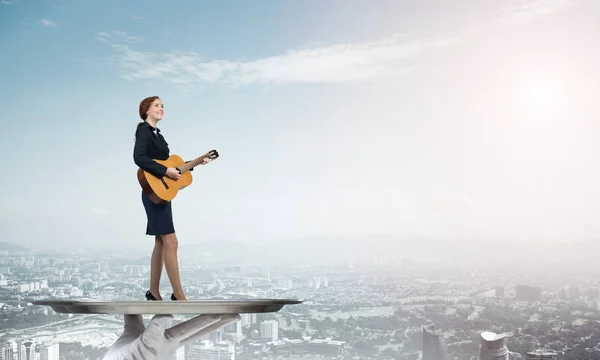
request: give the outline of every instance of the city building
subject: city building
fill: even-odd
[[[59,343],[54,343],[56,344],[48,345],[41,345],[39,348],[40,356],[40,360],[60,360],[60,347]]]
[[[423,355],[422,360],[447,360],[447,353],[444,336],[441,331],[432,326],[428,327],[423,327]]]
[[[186,360],[200,359],[207,360],[235,360],[235,348],[232,344],[220,343],[215,344],[207,340],[205,340],[199,343],[194,343],[186,345],[184,355]]]
[[[18,353],[18,347],[15,341],[10,340],[6,342],[0,347],[0,360],[11,360],[15,358]]]
[[[278,333],[279,323],[275,320],[270,320],[261,322],[260,327],[260,335],[261,339],[270,342],[277,342],[279,338]]]
[[[506,345],[505,339],[509,335],[505,333],[501,334],[497,334],[493,332],[481,332],[480,356],[479,360],[509,360],[509,351]]]
[[[516,285],[515,290],[515,299],[519,301],[526,301],[533,302],[541,300],[542,292],[542,287],[538,286],[522,285]]]

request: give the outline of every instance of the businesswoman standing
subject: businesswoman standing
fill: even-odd
[[[142,201],[147,217],[146,235],[155,236],[155,244],[151,260],[150,287],[146,293],[147,300],[162,300],[159,290],[160,280],[164,263],[173,291],[171,295],[171,300],[186,300],[180,281],[177,253],[178,241],[175,232],[172,213],[171,202],[161,205],[154,204],[142,189]],[[154,159],[165,160],[169,157],[170,151],[167,143],[157,127],[158,121],[162,120],[164,113],[164,105],[158,96],[152,96],[142,100],[139,106],[139,115],[143,121],[138,124],[135,135],[135,144],[133,154],[135,164],[144,170],[158,177],[167,176],[175,180],[180,178],[179,171],[175,168],[168,168],[154,161]],[[209,163],[210,159],[204,159],[203,164]]]

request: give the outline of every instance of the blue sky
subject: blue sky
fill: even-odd
[[[359,234],[411,234],[460,237],[507,238],[543,237],[565,239],[597,237],[600,233],[597,210],[600,205],[599,175],[595,165],[599,79],[597,64],[600,3],[590,0],[414,1],[177,1],[106,1],[102,2],[1,0],[0,7],[0,94],[4,100],[2,146],[7,174],[2,192],[2,225],[7,240],[40,247],[82,245],[151,244],[144,234],[145,219],[131,154],[139,100],[150,95],[162,96],[166,113],[160,127],[174,153],[190,160],[213,148],[220,152],[221,159],[194,172],[194,185],[180,194],[174,203],[175,224],[181,242],[226,239],[259,243],[312,235]]]

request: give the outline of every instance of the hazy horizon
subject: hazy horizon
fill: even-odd
[[[0,94],[5,99],[1,148],[5,156],[5,185],[2,189],[1,222],[6,242],[45,248],[70,248],[82,243],[110,247],[124,244],[152,248],[152,238],[144,235],[146,222],[132,156],[138,104],[145,96],[160,95],[165,105],[165,119],[158,124],[172,151],[188,160],[216,148],[222,157],[207,166],[194,169],[194,183],[178,195],[173,204],[176,230],[181,244],[213,239],[265,244],[278,240],[317,236],[387,234],[444,238],[582,240],[600,238],[598,172],[592,160],[600,150],[597,115],[600,105],[593,96],[600,90],[598,2],[590,0],[425,1],[421,2],[313,1],[238,3],[231,9],[220,3],[123,2],[112,0],[99,4],[54,0],[36,3],[18,0],[0,2],[0,66],[4,71]]]

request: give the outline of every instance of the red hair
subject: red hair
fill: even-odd
[[[151,96],[142,100],[139,105],[139,115],[142,120],[146,120],[147,118],[147,113],[150,107],[155,100],[160,98],[157,96]],[[143,124],[143,122],[139,122],[138,126],[142,124]]]

